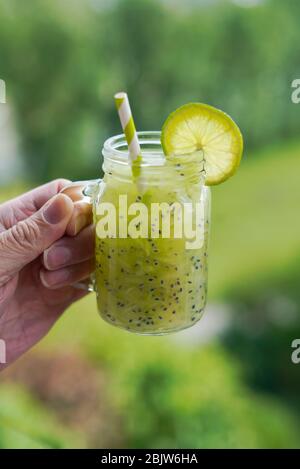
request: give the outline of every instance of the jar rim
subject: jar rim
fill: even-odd
[[[165,158],[161,143],[161,131],[138,131],[137,133],[142,152],[142,159],[141,166],[156,165],[163,165]],[[105,160],[110,160],[114,162],[127,165],[129,162],[129,156],[128,145],[124,133],[109,137],[104,143],[102,153]]]

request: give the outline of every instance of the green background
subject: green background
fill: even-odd
[[[292,340],[300,337],[300,269],[299,173],[300,169],[300,107],[291,102],[291,82],[300,76],[300,3],[296,0],[266,0],[261,2],[124,0],[120,1],[80,0],[0,0],[0,76],[7,84],[7,105],[10,111],[9,125],[13,127],[19,160],[15,170],[1,174],[0,200],[4,201],[28,188],[57,177],[76,179],[94,178],[101,175],[101,146],[106,137],[121,132],[112,95],[120,89],[128,90],[138,130],[159,129],[169,113],[188,101],[202,101],[223,109],[237,121],[245,137],[245,152],[239,172],[233,179],[213,190],[212,229],[210,251],[208,309],[202,321],[188,332],[157,338],[131,335],[108,326],[97,315],[95,297],[91,295],[70,308],[44,341],[0,376],[0,448],[23,447],[178,448],[300,447],[300,367],[291,363]]]

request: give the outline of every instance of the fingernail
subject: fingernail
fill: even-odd
[[[59,223],[63,220],[69,215],[70,211],[71,200],[66,196],[62,194],[59,194],[49,201],[44,208],[43,215],[46,222],[52,225],[55,225]]]
[[[42,282],[44,286],[48,287],[52,287],[57,286],[63,284],[68,281],[69,277],[70,277],[70,273],[68,269],[62,269],[58,271],[49,272],[42,270],[40,272],[40,277]]]
[[[60,267],[65,265],[70,261],[72,257],[72,253],[70,249],[66,247],[58,246],[56,247],[50,248],[44,252],[44,254],[45,264],[48,269]]]

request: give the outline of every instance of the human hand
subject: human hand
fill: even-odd
[[[36,343],[45,335],[67,307],[73,302],[84,296],[86,292],[72,287],[74,283],[87,279],[93,269],[94,236],[91,221],[91,210],[87,205],[72,201],[70,197],[58,193],[70,182],[65,180],[56,180],[0,205],[0,339],[4,339],[6,346],[6,365],[0,364],[0,370],[12,362]]]

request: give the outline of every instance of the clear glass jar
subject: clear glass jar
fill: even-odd
[[[103,162],[104,179],[95,184],[90,184],[84,191],[92,197],[96,239],[94,289],[97,295],[98,310],[103,319],[114,325],[132,332],[143,334],[163,334],[177,331],[192,326],[202,317],[206,301],[207,289],[207,253],[210,217],[210,190],[202,182],[202,171],[185,157],[172,161],[166,160],[160,144],[160,132],[139,132],[138,136],[142,151],[143,159],[141,166],[141,173],[137,181],[133,181],[131,167],[129,163],[127,143],[123,135],[110,138],[105,142],[103,150],[104,164]],[[111,224],[110,229],[103,235],[104,219],[109,206],[115,207],[116,221]],[[141,218],[136,218],[140,204],[144,205],[147,210],[146,218],[147,232]],[[192,219],[190,230],[198,230],[193,242],[186,232],[185,227],[189,215]],[[175,224],[177,229],[182,220],[182,230],[181,237],[175,234]],[[125,231],[130,224],[134,228],[131,234]],[[125,199],[128,210],[123,209]],[[161,209],[157,213],[157,203]]]

